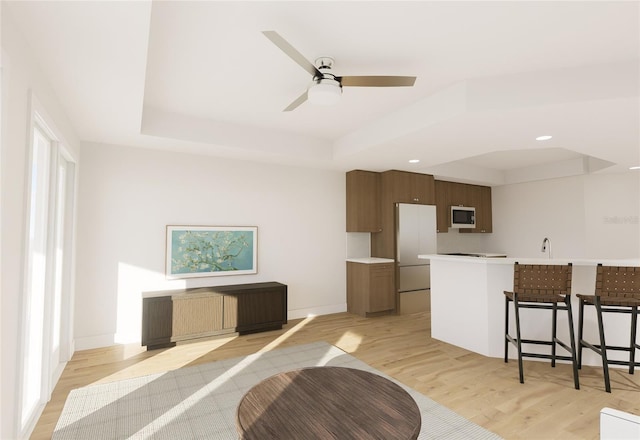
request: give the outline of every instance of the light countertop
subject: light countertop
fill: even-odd
[[[640,266],[640,259],[595,259],[573,258],[515,258],[511,257],[505,258],[496,258],[465,256],[459,256],[435,254],[429,254],[425,255],[418,255],[418,259],[455,261],[467,263],[486,264],[496,264],[511,265],[518,261],[521,264],[550,264],[559,265],[571,263],[575,265],[586,266],[595,266],[599,263],[604,265],[619,266]],[[489,256],[492,254],[485,254]]]
[[[361,258],[347,258],[346,262],[350,262],[366,264],[392,263],[396,262],[395,261],[394,259],[385,258],[373,257],[363,257]]]

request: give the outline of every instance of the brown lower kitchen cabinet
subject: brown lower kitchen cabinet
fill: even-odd
[[[173,346],[179,342],[236,332],[242,334],[279,329],[287,322],[287,285],[275,282],[256,283],[154,292],[143,293],[142,332],[142,345],[150,349]]]
[[[375,314],[381,314],[385,312],[394,312],[396,305],[396,297],[394,276],[395,274],[395,263],[372,263],[372,264],[352,262],[347,262],[347,311],[356,314],[363,316],[369,316]]]

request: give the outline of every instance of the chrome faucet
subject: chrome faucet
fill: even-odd
[[[541,252],[546,252],[547,248],[547,244],[549,249],[548,258],[551,259],[551,247],[549,238],[545,237],[543,240],[541,250]]]

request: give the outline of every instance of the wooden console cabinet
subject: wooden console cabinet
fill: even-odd
[[[220,286],[153,292],[145,292],[143,296],[142,319],[142,345],[150,349],[172,346],[179,342],[236,332],[243,334],[278,329],[287,323],[287,285],[275,282]]]

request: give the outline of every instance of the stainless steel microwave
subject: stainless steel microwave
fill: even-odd
[[[476,220],[475,209],[474,207],[456,206],[451,206],[451,228],[476,228]]]

